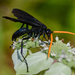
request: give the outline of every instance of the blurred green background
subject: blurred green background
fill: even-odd
[[[47,27],[53,31],[69,31],[75,33],[75,0],[0,0],[0,75],[15,75],[15,72],[13,66],[14,68],[13,64],[13,60],[12,62],[11,56],[14,50],[13,50],[10,48],[9,47],[12,43],[11,39],[12,35],[16,30],[20,28],[22,24],[20,23],[16,23],[12,21],[8,20],[2,18],[2,16],[8,16],[13,17],[15,18],[13,14],[11,12],[13,8],[18,8],[23,10],[27,12],[32,15],[37,19],[47,26]],[[74,35],[64,34],[53,34],[54,39],[57,35],[60,39],[64,39],[62,38],[66,39],[64,41],[66,44],[68,41],[72,41],[70,43],[72,44],[70,45],[75,47],[75,37]]]

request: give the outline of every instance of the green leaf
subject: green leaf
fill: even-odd
[[[25,62],[18,59],[19,57],[17,55],[16,50],[12,56],[14,64],[15,67],[14,67],[16,71],[16,73],[17,75],[20,74],[36,74],[43,70],[45,70],[49,68],[53,62],[53,59],[51,58],[47,59],[47,55],[44,53],[40,51],[41,52],[33,53],[31,54],[26,57],[27,63],[28,63],[29,71],[30,72],[27,72],[27,68]],[[20,53],[19,56],[21,56]],[[17,51],[19,51],[18,49]],[[21,58],[20,57],[20,59],[21,59]],[[18,61],[17,62],[17,60],[18,60]]]
[[[67,66],[61,63],[57,63],[59,62],[55,63],[51,66],[49,70],[45,72],[45,75],[71,75],[71,69]]]

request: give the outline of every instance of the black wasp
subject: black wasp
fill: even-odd
[[[23,11],[19,9],[13,9],[12,13],[15,14],[13,15],[17,17],[17,19],[11,18],[12,17],[3,16],[3,18],[5,18],[15,22],[19,22],[23,23],[20,29],[17,30],[12,36],[12,41],[15,40],[17,40],[15,39],[25,34],[27,34],[27,37],[22,36],[24,37],[22,37],[21,46],[21,54],[25,61],[27,68],[27,73],[28,71],[28,65],[26,60],[24,56],[23,55],[23,40],[29,39],[29,38],[33,36],[35,39],[35,37],[39,37],[40,40],[40,35],[44,35],[42,36],[47,40],[45,36],[45,33],[48,37],[48,40],[50,38],[50,34],[53,33],[50,29],[47,29],[47,27],[39,21],[32,16],[26,12]],[[30,25],[33,27],[30,29],[28,29],[29,24]],[[24,25],[25,23],[26,27],[24,27]]]

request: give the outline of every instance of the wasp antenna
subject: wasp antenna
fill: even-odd
[[[70,32],[66,31],[53,31],[53,33],[65,33],[75,35],[75,33]]]
[[[48,59],[50,55],[51,45],[52,47],[53,38],[52,34],[50,34],[51,36],[51,40],[48,52]]]

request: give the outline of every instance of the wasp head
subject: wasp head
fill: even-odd
[[[48,30],[47,28],[46,33],[48,37],[48,40],[50,38],[50,34],[54,32],[49,29]]]

